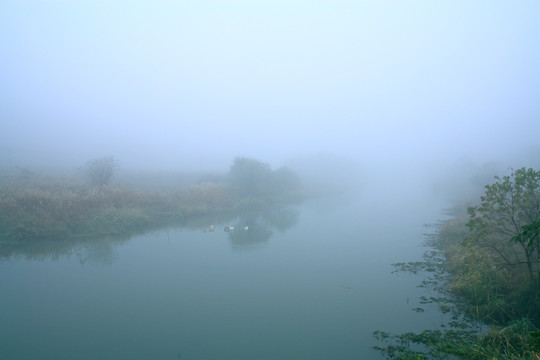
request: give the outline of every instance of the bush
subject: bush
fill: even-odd
[[[85,167],[85,175],[92,185],[98,187],[102,187],[108,185],[114,173],[114,169],[116,168],[118,164],[116,160],[111,156],[109,156],[88,161]]]

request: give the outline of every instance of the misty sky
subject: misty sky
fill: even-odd
[[[95,1],[0,1],[0,167],[13,166],[27,167],[60,164],[76,167],[97,156],[114,155],[125,168],[208,170],[213,167],[227,167],[236,155],[250,156],[277,165],[296,157],[327,153],[375,161],[413,162],[464,157],[495,159],[513,151],[540,146],[540,1],[122,1]]]

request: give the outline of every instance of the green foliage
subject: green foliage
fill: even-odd
[[[378,332],[374,334],[385,346],[376,347],[389,359],[485,359],[540,360],[540,333],[537,327],[540,323],[540,297],[538,273],[539,239],[539,190],[540,172],[525,168],[514,171],[511,175],[496,179],[496,183],[488,185],[479,205],[468,208],[469,219],[457,211],[455,217],[440,224],[436,233],[429,236],[427,243],[434,251],[427,251],[422,262],[394,264],[397,270],[416,273],[422,271],[426,273],[426,278],[421,284],[436,290],[441,296],[421,299],[421,303],[438,303],[442,311],[452,313],[452,321],[442,325],[447,330],[426,330],[422,332],[395,335]],[[475,331],[473,325],[476,321],[493,324],[488,333]]]
[[[398,335],[394,335],[377,331],[373,334],[380,342],[389,344],[383,347],[377,346],[375,348],[383,353],[387,359],[403,360],[416,359],[420,360],[437,359],[451,359],[456,357],[465,359],[469,359],[470,349],[477,338],[473,330],[449,330],[445,331],[437,330],[425,330],[419,333],[415,333],[411,332]]]
[[[538,247],[538,244],[540,236],[540,220],[535,220],[528,224],[522,226],[522,231],[512,238],[512,241],[522,244],[524,244],[527,248],[531,248]]]
[[[539,330],[527,318],[523,318],[512,321],[505,327],[494,327],[486,334],[481,336],[471,349],[471,359],[538,359],[539,355],[535,337]]]
[[[456,284],[464,284],[482,297],[487,299],[482,303],[469,293],[466,297],[481,310],[481,317],[500,323],[520,317],[529,317],[538,325],[540,321],[540,172],[532,169],[520,168],[501,178],[495,176],[496,182],[486,186],[479,205],[468,208],[470,236],[463,242],[465,246],[462,256],[462,261],[453,261],[453,263],[465,265],[472,267],[462,272],[456,272]]]
[[[419,333],[407,333],[395,335],[379,331],[374,332],[374,336],[382,343],[387,345],[374,347],[389,359],[397,360],[414,359],[463,359],[478,360],[489,359],[512,360],[536,360],[540,359],[538,351],[538,329],[527,319],[519,319],[512,322],[506,327],[494,327],[487,333],[481,336],[471,329],[433,330],[425,330]]]
[[[479,205],[467,208],[470,218],[467,225],[471,231],[470,242],[485,249],[493,257],[499,262],[494,265],[500,265],[508,268],[525,266],[531,283],[537,284],[539,280],[540,259],[540,171],[522,168],[511,172],[511,176],[495,177],[496,182],[485,187],[485,192]]]

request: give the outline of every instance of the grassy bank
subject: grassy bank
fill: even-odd
[[[441,251],[446,260],[445,269],[449,274],[448,289],[450,293],[460,300],[459,305],[461,311],[471,318],[495,325],[504,325],[517,319],[528,318],[536,326],[540,326],[540,300],[537,287],[530,282],[525,264],[517,266],[508,266],[500,261],[495,249],[486,249],[479,246],[470,240],[471,235],[466,225],[468,217],[463,207],[457,213],[455,217],[441,224],[439,231],[432,245]]]
[[[466,225],[469,219],[466,206],[457,206],[450,212],[451,217],[437,225],[434,233],[428,235],[426,244],[429,248],[424,257],[424,261],[394,264],[397,270],[417,273],[424,272],[425,279],[420,286],[435,289],[439,296],[423,300],[423,304],[434,303],[438,304],[442,312],[450,314],[450,320],[442,324],[440,329],[429,329],[418,333],[392,334],[377,330],[374,335],[385,346],[375,346],[388,359],[471,359],[540,360],[540,303],[535,289],[531,289],[524,267],[502,268],[497,260],[491,253],[469,241],[471,234]]]
[[[117,186],[92,187],[77,179],[42,178],[29,181],[20,181],[4,184],[0,190],[0,243],[11,244],[49,239],[60,239],[125,234],[140,231],[146,228],[160,226],[180,222],[186,217],[231,210],[238,201],[225,184],[205,183],[181,190],[161,191],[143,191]]]
[[[425,261],[395,264],[398,270],[424,273],[426,277],[421,286],[430,287],[439,295],[428,299],[422,303],[437,303],[443,313],[451,313],[451,320],[441,324],[441,329],[395,335],[379,331],[374,334],[386,346],[376,347],[389,359],[485,359],[540,360],[540,171],[523,168],[511,171],[509,176],[496,177],[493,184],[486,185],[484,194],[470,206],[457,206],[449,212],[450,218],[439,224],[433,234],[429,235],[426,245],[430,248],[425,255]]]
[[[166,226],[180,225],[189,218],[236,211],[258,204],[274,201],[286,201],[282,198],[246,197],[238,194],[228,184],[207,182],[180,189],[173,189],[156,191],[135,189],[118,186],[93,187],[78,179],[42,178],[29,180],[4,183],[0,188],[0,245],[13,245],[43,240],[79,238],[129,234]]]
[[[269,165],[253,159],[235,158],[228,174],[215,177],[218,181],[205,181],[188,186],[184,183],[176,186],[152,187],[153,182],[144,187],[107,185],[116,165],[112,157],[90,161],[86,168],[86,177],[70,177],[66,178],[39,176],[25,173],[13,178],[0,178],[0,245],[15,245],[43,240],[85,238],[115,235],[127,235],[155,228],[180,225],[196,217],[203,219],[213,215],[236,212],[253,207],[288,203],[302,198],[299,181],[295,174],[286,168],[272,170]],[[130,180],[136,181],[139,176]]]

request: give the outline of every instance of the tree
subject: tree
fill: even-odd
[[[237,157],[231,166],[229,174],[231,180],[231,184],[235,187],[238,192],[243,195],[254,196],[265,194],[268,190],[268,186],[272,176],[272,171],[269,164],[263,163],[257,160],[243,157]]]
[[[274,171],[273,170],[272,179],[272,185],[271,189],[274,194],[279,195],[286,195],[293,194],[299,190],[300,184],[300,180],[296,173],[286,167],[281,167]]]
[[[501,264],[496,264],[508,267],[526,266],[528,276],[531,282],[540,289],[540,231],[540,171],[523,168],[511,172],[511,176],[495,177],[496,183],[485,186],[485,193],[480,199],[480,205],[468,208],[469,218],[467,225],[471,231],[472,236],[470,240],[483,247],[495,253]]]
[[[118,164],[113,156],[109,156],[88,161],[84,168],[86,176],[90,182],[94,186],[101,187],[109,184],[110,181]]]
[[[300,180],[294,172],[284,166],[276,170],[272,170],[269,164],[264,163],[257,160],[243,157],[237,157],[234,161],[230,169],[229,175],[230,183],[239,195],[249,197],[257,197],[279,199],[288,199],[292,196],[298,195],[300,184]]]

